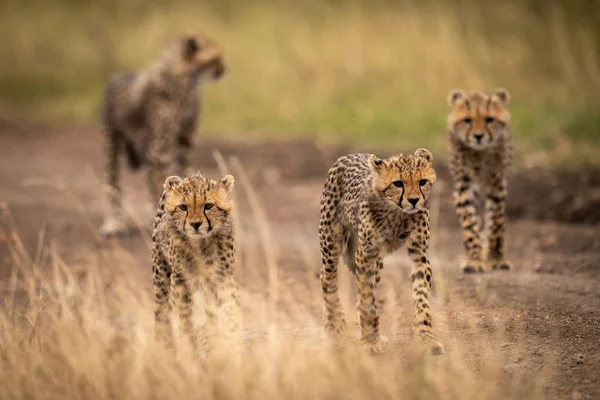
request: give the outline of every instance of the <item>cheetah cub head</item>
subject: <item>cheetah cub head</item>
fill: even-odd
[[[507,133],[510,116],[508,106],[510,99],[510,93],[505,89],[499,89],[491,95],[487,93],[477,91],[468,93],[460,89],[453,89],[447,99],[451,109],[448,115],[448,128],[452,136],[468,147],[477,150],[481,150],[492,146]]]
[[[208,179],[199,174],[195,174],[184,178],[173,176],[167,178],[164,184],[164,206],[169,222],[190,239],[203,239],[232,227],[231,213],[233,208],[232,192],[234,184],[234,176],[228,175],[219,180]]]
[[[396,205],[404,212],[411,214],[428,207],[428,199],[432,186],[436,179],[436,175],[432,165],[433,155],[429,150],[420,147],[413,155],[407,154],[398,154],[386,159],[380,159],[372,154],[369,159],[370,167],[373,173],[373,190],[382,198]]]
[[[198,77],[208,74],[214,79],[218,79],[223,76],[226,70],[221,51],[213,40],[206,36],[196,35],[187,35],[178,38],[167,51],[167,58],[175,59],[171,64],[172,72],[176,74],[187,75]]]

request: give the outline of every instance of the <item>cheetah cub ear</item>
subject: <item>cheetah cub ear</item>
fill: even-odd
[[[182,179],[178,176],[171,176],[166,179],[164,184],[163,187],[166,190],[173,189],[174,187],[182,182]]]
[[[510,94],[508,90],[504,88],[500,88],[495,91],[495,92],[493,96],[496,97],[502,101],[505,105],[509,104],[511,98]]]
[[[235,181],[233,176],[231,175],[227,175],[221,179],[220,182],[220,183],[225,190],[229,193],[233,190],[234,184]]]
[[[184,40],[184,57],[191,60],[198,51],[200,48],[200,46],[196,38],[189,36],[191,37],[186,37]]]
[[[426,160],[430,165],[433,161],[433,157],[432,153],[428,150],[424,148],[420,148],[415,151],[414,156],[414,157],[418,158],[422,158]]]
[[[463,99],[466,98],[466,92],[461,89],[454,89],[450,91],[450,92],[447,99],[448,103],[450,106],[454,106],[459,99]]]
[[[369,163],[371,170],[375,173],[380,173],[385,167],[385,163],[384,161],[373,154],[371,154],[369,158]]]

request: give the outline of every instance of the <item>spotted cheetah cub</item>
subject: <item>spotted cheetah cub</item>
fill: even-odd
[[[407,247],[409,256],[414,264],[411,271],[414,304],[416,311],[413,326],[415,334],[422,344],[434,354],[442,354],[443,346],[432,335],[432,319],[429,301],[432,273],[427,254],[429,242],[429,223],[428,198],[436,176],[432,164],[433,154],[426,149],[417,149],[414,155],[398,154],[386,159],[381,159],[369,154],[353,154],[339,158],[329,171],[321,199],[319,231],[322,258],[321,283],[325,305],[324,328],[338,338],[346,331],[346,324],[338,291],[338,262],[342,254],[346,264],[357,279],[358,297],[357,307],[361,332],[361,342],[375,354],[382,352],[388,340],[379,334],[379,319],[375,298],[375,290],[380,280],[380,271],[383,267],[383,257],[403,246]]]
[[[466,273],[483,272],[487,269],[509,270],[511,266],[505,255],[505,206],[507,194],[507,177],[513,154],[513,147],[511,133],[509,129],[510,114],[508,108],[511,94],[505,89],[500,89],[492,94],[477,91],[469,93],[456,89],[449,93],[448,101],[451,108],[448,117],[448,134],[451,153],[450,169],[454,184],[453,196],[457,214],[462,230],[463,243],[466,253],[466,259],[461,268]],[[477,210],[481,204],[482,200],[486,201],[482,218],[479,218]],[[480,197],[480,189],[483,193],[483,199]],[[483,233],[483,228],[487,229],[487,234]]]
[[[205,339],[207,343],[220,333],[235,335],[240,331],[241,317],[238,290],[234,279],[235,261],[235,234],[232,214],[233,206],[231,195],[235,180],[230,174],[219,180],[208,179],[197,173],[185,178],[171,176],[166,179],[155,220],[152,242],[155,329],[156,335],[170,343],[172,336],[170,319],[171,309],[170,296],[173,296],[178,311],[182,333],[189,337],[193,346],[197,345],[192,324],[192,294],[200,285],[204,291],[206,321]],[[225,317],[226,324],[221,324],[219,314]]]
[[[117,73],[109,81],[105,90],[102,113],[102,121],[105,131],[107,163],[107,177],[109,189],[109,210],[100,229],[100,234],[105,237],[127,233],[127,228],[121,205],[120,156],[125,153],[130,168],[135,170],[148,164],[147,184],[152,205],[157,202],[162,192],[162,184],[168,175],[183,175],[187,173],[189,153],[193,143],[193,136],[199,121],[200,103],[197,90],[205,77],[219,78],[224,74],[225,68],[220,51],[210,38],[197,35],[181,36],[171,42],[156,61],[139,73]]]

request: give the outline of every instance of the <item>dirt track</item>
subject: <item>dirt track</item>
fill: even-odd
[[[437,201],[433,201],[434,214],[431,258],[434,270],[434,326],[450,357],[459,347],[474,371],[491,356],[499,369],[502,381],[518,386],[520,396],[527,397],[536,384],[550,398],[600,398],[600,173],[586,170],[560,174],[551,171],[531,170],[514,174],[510,184],[508,253],[516,268],[512,271],[463,276],[458,268],[462,253],[458,226],[448,200],[450,191],[446,168],[438,159]],[[88,128],[20,125],[0,122],[0,200],[8,205],[19,236],[31,252],[35,251],[41,230],[45,230],[45,243],[54,242],[67,264],[73,269],[99,268],[110,274],[112,257],[118,253],[128,261],[129,276],[139,277],[143,290],[150,292],[149,256],[146,232],[116,241],[98,241],[95,236],[106,203],[102,190],[103,160],[101,135]],[[200,141],[193,163],[209,176],[219,175],[211,150],[218,148],[228,162],[231,156],[238,157],[263,204],[269,223],[273,255],[279,267],[279,290],[293,290],[306,301],[305,307],[317,318],[321,317],[321,301],[317,276],[319,256],[316,234],[319,198],[325,172],[337,156],[352,149],[320,148],[311,143],[209,143]],[[387,258],[380,295],[383,300],[382,329],[399,349],[408,345],[412,315],[408,263],[403,253]],[[239,282],[247,296],[264,294],[267,270],[250,270],[249,265],[265,265],[264,249],[260,244],[259,224],[255,220],[240,178],[236,176],[243,241]],[[127,207],[143,226],[149,229],[153,206],[148,204],[142,176],[125,173]],[[5,243],[0,243],[0,278],[5,279],[11,270]],[[345,294],[346,312],[351,315],[352,296]],[[390,333],[392,322],[401,326],[397,332]],[[400,309],[387,306],[399,298]]]

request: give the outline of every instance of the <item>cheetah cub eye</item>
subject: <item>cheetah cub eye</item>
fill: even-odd
[[[206,209],[204,210],[209,210],[213,208],[214,206],[214,204],[212,203],[206,203],[204,207]]]
[[[421,186],[421,187],[427,184],[428,180],[426,179],[421,179],[419,182],[419,186]]]
[[[188,209],[188,207],[184,204],[182,204],[177,207],[182,211],[187,211]]]
[[[404,186],[403,182],[401,181],[395,181],[394,180],[393,185],[399,188],[403,188]]]

